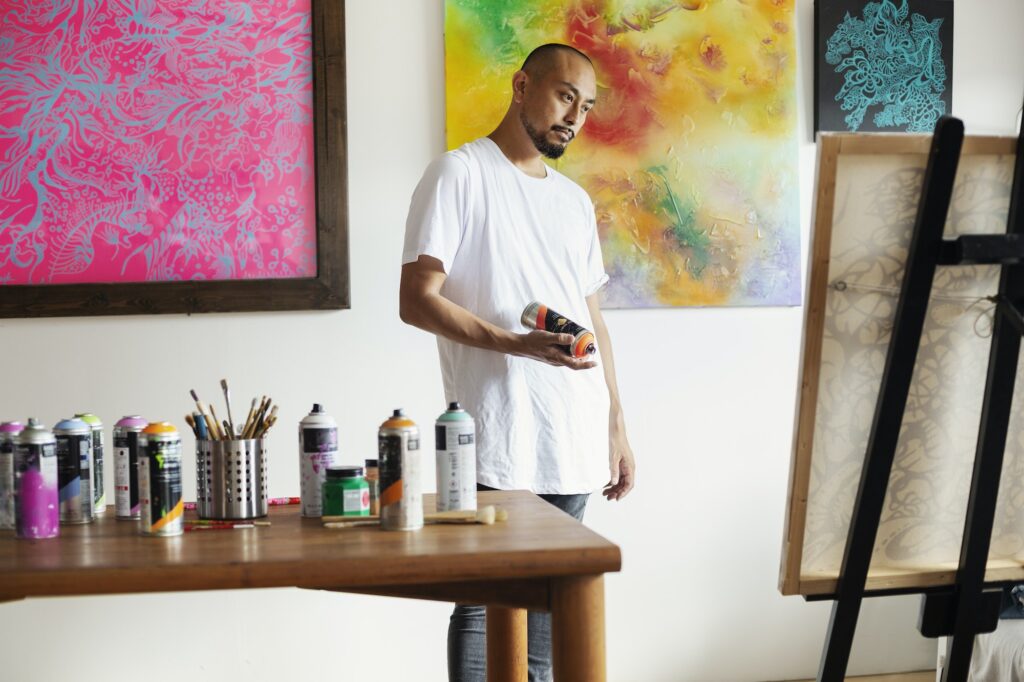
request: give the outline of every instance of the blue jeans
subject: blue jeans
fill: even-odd
[[[448,633],[448,669],[450,682],[486,682],[486,606],[457,604],[451,616]],[[529,682],[548,682],[552,679],[550,613],[529,611],[527,615],[528,659]],[[589,494],[565,495],[542,494],[541,498],[582,522]],[[478,490],[494,490],[484,485],[478,485]]]

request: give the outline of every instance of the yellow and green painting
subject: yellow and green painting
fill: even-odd
[[[800,245],[796,127],[796,54],[793,0],[446,0],[445,38],[447,141],[450,149],[491,132],[500,121],[511,99],[511,77],[534,47],[551,42],[565,43],[585,52],[596,66],[598,99],[581,132],[563,157],[552,164],[587,190],[594,201],[606,267],[611,279],[603,294],[606,307],[797,305],[800,301]]]

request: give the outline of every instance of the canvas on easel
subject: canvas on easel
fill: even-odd
[[[780,582],[783,594],[824,595],[835,589],[879,390],[931,137],[905,134],[825,134],[820,137],[810,274],[805,315],[800,388]],[[957,567],[981,410],[994,304],[988,299],[998,291],[998,266],[940,267],[936,273],[866,587],[869,591],[952,584]],[[1011,138],[967,137],[964,144],[945,230],[947,240],[961,235],[1005,233],[1016,141]],[[1024,404],[1024,382],[1018,380],[987,570],[991,579],[1024,579],[1024,418],[1017,407]]]

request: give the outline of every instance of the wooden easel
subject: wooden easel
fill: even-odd
[[[819,682],[841,682],[845,677],[861,602],[866,596],[923,593],[918,630],[926,637],[950,636],[942,682],[966,682],[975,635],[995,630],[1000,602],[998,583],[986,583],[985,577],[1024,322],[1024,213],[1021,205],[1024,180],[1024,136],[1018,136],[1006,234],[962,236],[954,240],[942,239],[964,136],[963,122],[946,116],[938,122],[932,142],[889,347],[835,594],[826,596],[834,602],[818,676]],[[866,592],[866,582],[929,301],[936,266],[999,264],[1001,271],[981,419],[956,580],[952,586]]]

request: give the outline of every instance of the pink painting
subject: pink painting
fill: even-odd
[[[316,271],[311,30],[310,0],[252,0],[242,3],[213,0],[0,0],[0,271],[0,283],[21,285],[315,277]]]

